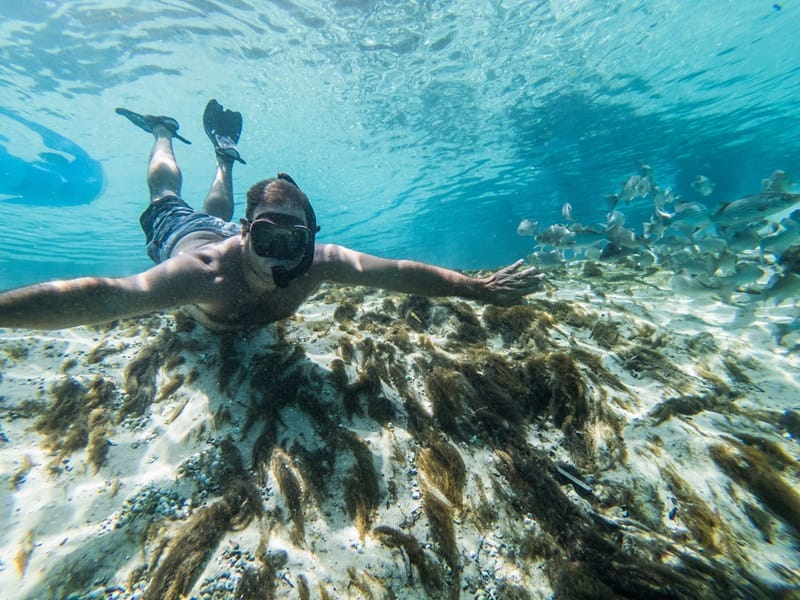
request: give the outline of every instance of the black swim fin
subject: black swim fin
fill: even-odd
[[[124,108],[116,108],[115,111],[118,114],[127,118],[134,124],[147,132],[152,133],[153,128],[158,125],[163,126],[172,133],[173,137],[187,144],[191,144],[191,142],[177,133],[179,126],[178,122],[173,118],[165,116],[143,115],[134,112]]]
[[[206,106],[203,117],[204,128],[218,155],[246,164],[239,154],[237,146],[242,130],[242,113],[225,109],[215,99],[211,99]]]

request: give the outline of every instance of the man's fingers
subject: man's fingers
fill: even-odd
[[[524,263],[523,259],[519,259],[512,264],[507,267],[506,266],[503,270],[502,268],[501,271],[509,273],[513,273]]]

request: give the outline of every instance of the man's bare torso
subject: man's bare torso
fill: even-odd
[[[303,276],[293,281],[285,288],[272,288],[266,291],[256,291],[247,281],[240,237],[224,238],[211,232],[198,232],[185,237],[177,244],[172,254],[173,258],[181,255],[192,260],[192,270],[197,270],[198,276],[208,280],[207,289],[203,291],[207,299],[188,308],[189,312],[205,326],[218,329],[235,329],[257,327],[291,316],[302,303],[319,287],[320,281],[314,274],[314,267]]]

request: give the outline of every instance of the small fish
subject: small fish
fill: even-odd
[[[607,231],[608,239],[617,246],[629,249],[636,249],[642,246],[644,240],[631,229],[625,228],[620,225],[616,225]]]
[[[795,319],[789,322],[781,322],[773,323],[773,331],[776,344],[781,345],[785,344],[784,338],[790,335],[800,332],[800,320]]]
[[[726,249],[721,250],[714,261],[715,267],[714,273],[719,276],[726,276],[736,273],[738,264],[737,261],[737,256],[733,253]]]
[[[679,260],[677,254],[671,257],[675,263],[672,269],[691,275],[706,275],[711,276],[717,269],[716,261],[713,256],[707,255],[693,255],[687,258],[683,261]]]
[[[743,286],[755,283],[761,279],[765,275],[765,271],[758,265],[749,261],[740,261],[735,266],[735,275],[732,275],[738,286]]]
[[[793,184],[790,178],[785,171],[780,170],[776,170],[769,176],[771,177],[762,180],[762,192],[767,192],[788,193]]]
[[[697,202],[683,202],[676,204],[674,212],[670,213],[656,208],[656,213],[662,220],[665,225],[679,228],[686,231],[695,231],[705,228],[711,224],[711,220],[708,209],[704,204]]]
[[[698,252],[705,253],[719,253],[727,250],[728,246],[727,242],[723,238],[716,236],[707,236],[695,240],[695,246]]]
[[[671,188],[662,189],[654,185],[653,190],[653,201],[655,209],[663,209],[665,205],[671,203],[675,201],[675,197],[673,196]]]
[[[778,262],[786,273],[792,272],[800,274],[800,245],[791,247],[784,251],[779,258]]]
[[[605,196],[607,204],[608,211],[614,211],[621,198],[619,194],[608,194]]]
[[[585,250],[601,245],[606,238],[606,231],[598,227],[591,226],[587,227],[578,224],[574,224],[571,229],[573,236],[568,240],[568,244],[573,250],[578,251]]]
[[[757,248],[762,238],[756,228],[745,228],[734,233],[725,238],[730,250],[737,253]]]
[[[670,288],[675,292],[682,295],[694,298],[707,298],[718,293],[718,288],[710,285],[702,281],[698,278],[682,274],[677,274],[670,278],[669,283]]]
[[[766,289],[761,292],[765,300],[771,300],[776,306],[788,299],[792,299],[797,300],[800,296],[800,276],[796,273],[790,273],[786,274],[775,274],[771,279]]]
[[[695,179],[690,185],[694,189],[704,197],[708,196],[714,191],[715,185],[709,178],[703,175],[698,175]]]
[[[536,241],[542,244],[546,244],[554,246],[559,246],[568,244],[571,239],[574,238],[574,234],[567,226],[560,224],[555,224],[548,227],[535,236]]]
[[[627,205],[634,199],[641,196],[643,197],[649,194],[651,187],[650,181],[648,177],[639,175],[632,175],[623,183],[619,198],[624,200]]]
[[[572,205],[568,202],[563,204],[561,212],[563,218],[568,221],[574,221],[573,214],[573,209]]]
[[[538,222],[532,221],[528,219],[523,219],[519,224],[516,231],[518,236],[530,236],[532,237],[539,233],[539,227]]]
[[[636,189],[636,195],[642,197],[646,197],[650,194],[652,190],[652,186],[650,178],[646,176],[642,176],[637,184]]]
[[[651,242],[651,246],[659,257],[668,257],[672,255],[683,251],[692,245],[692,241],[686,233],[676,230],[667,230],[663,236]]]
[[[800,224],[795,220],[788,218],[783,218],[773,233],[763,238],[759,246],[761,251],[762,259],[765,251],[780,255],[794,245],[800,244]]]
[[[610,229],[617,226],[623,226],[625,222],[625,215],[619,211],[616,210],[609,212],[607,216],[606,229]]]
[[[762,192],[762,193],[746,196],[722,205],[712,217],[713,221],[723,228],[741,228],[745,226],[759,224],[770,216],[787,209],[800,202],[800,194],[794,194],[775,192]]]
[[[657,260],[657,256],[653,252],[648,249],[644,248],[634,256],[633,262],[635,267],[639,269],[645,269],[650,267],[654,265]]]
[[[564,262],[562,255],[558,251],[552,250],[540,250],[532,253],[531,258],[536,265],[542,268],[558,268],[563,266]]]

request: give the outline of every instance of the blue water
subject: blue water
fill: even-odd
[[[102,165],[104,182],[100,196],[77,204],[50,193],[46,202],[12,203],[0,199],[0,289],[49,278],[89,274],[124,275],[149,267],[137,219],[147,200],[144,174],[151,138],[114,113],[115,106],[176,117],[193,145],[177,147],[187,201],[199,207],[213,175],[213,154],[201,126],[202,108],[211,96],[244,114],[245,128],[239,149],[249,165],[235,167],[237,215],[249,184],[280,171],[289,172],[313,200],[322,228],[319,239],[390,257],[407,257],[463,269],[496,267],[531,253],[533,240],[515,235],[517,223],[527,217],[545,225],[559,221],[562,203],[569,201],[581,222],[605,220],[606,197],[645,161],[655,170],[657,182],[687,199],[706,201],[710,207],[759,190],[762,180],[778,167],[800,179],[800,114],[797,103],[800,75],[797,47],[800,5],[794,1],[729,0],[725,1],[452,1],[192,1],[0,0],[0,80],[3,108],[72,141]],[[47,149],[33,132],[0,114],[0,145],[15,156],[34,163]],[[625,208],[629,225],[639,228],[652,207],[642,199]],[[688,185],[701,173],[717,184],[712,195],[702,198]]]

